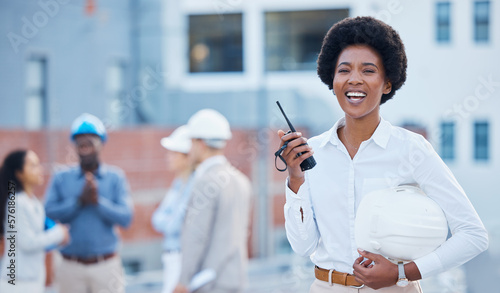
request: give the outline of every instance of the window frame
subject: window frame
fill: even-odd
[[[485,120],[476,120],[473,125],[473,157],[476,162],[488,162],[490,159],[490,145],[491,141],[490,134],[490,125],[489,121]],[[484,127],[485,130],[480,131],[479,127]],[[482,144],[481,140],[485,141]],[[480,132],[483,131],[483,133]]]
[[[25,76],[25,125],[27,129],[36,130],[48,126],[48,94],[47,96],[48,88],[48,58],[44,55],[40,55],[32,55],[26,59]],[[41,68],[39,75],[39,80],[33,81],[32,79],[30,66],[36,62]],[[38,112],[39,117],[37,117],[36,122],[32,116],[32,107],[37,105],[39,113]]]
[[[451,43],[451,18],[452,18],[451,14],[452,7],[450,1],[440,1],[436,3],[435,19],[436,21],[436,41],[439,43]],[[446,29],[446,36],[441,35],[442,31],[441,29]],[[443,17],[442,11],[446,11],[446,17]]]
[[[473,15],[474,27],[474,41],[477,43],[488,43],[490,40],[490,35],[491,17],[490,13],[491,7],[491,2],[488,0],[483,0],[479,1],[474,1]],[[479,7],[482,5],[486,5],[487,14],[483,15],[479,15]],[[481,27],[486,27],[486,36],[483,38],[479,33]],[[481,17],[484,16],[484,18]]]
[[[441,133],[440,138],[440,155],[443,160],[450,161],[454,161],[456,158],[456,123],[453,121],[442,121],[440,124],[440,129]],[[446,128],[450,129],[451,132],[447,132]]]

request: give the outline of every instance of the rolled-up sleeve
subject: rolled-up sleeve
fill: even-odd
[[[307,177],[306,175],[306,180],[301,186],[296,194],[288,187],[288,177],[286,181],[286,202],[284,206],[285,226],[287,238],[293,250],[298,254],[302,256],[309,256],[315,251],[319,241],[319,234],[314,215],[314,212],[311,204]]]

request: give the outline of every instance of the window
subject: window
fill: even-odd
[[[490,18],[489,14],[490,6],[490,1],[476,1],[474,5],[474,20],[475,24],[474,33],[474,38],[476,42],[489,42],[489,30]]]
[[[189,50],[190,72],[238,72],[243,70],[242,28],[242,14],[224,14],[223,18],[216,14],[212,15],[193,15],[189,16]]]
[[[450,17],[451,11],[450,2],[438,2],[436,9],[436,37],[437,41],[442,43],[449,42],[451,37],[450,31],[451,29],[451,22]]]
[[[455,157],[455,126],[454,122],[442,122],[441,125],[441,140],[440,144],[441,155],[442,159],[447,160],[453,160]]]
[[[121,261],[123,262],[123,267],[126,274],[136,274],[140,272],[142,268],[142,264],[140,260],[138,259],[129,259],[125,258]]]
[[[427,138],[428,137],[427,130],[424,126],[418,123],[418,122],[407,121],[403,123],[402,122],[401,127],[421,135],[425,138]]]
[[[321,48],[322,41],[326,33],[333,24],[350,15],[348,9],[339,9],[337,10],[324,10],[304,11],[282,12],[267,12],[265,15],[265,38],[266,70],[271,71],[312,70],[316,70],[316,60]]]
[[[25,117],[26,129],[39,129],[47,124],[47,99],[46,95],[47,89],[47,80],[46,76],[47,68],[47,63],[45,58],[33,58],[28,60],[26,68],[26,92]]]
[[[108,97],[108,122],[112,124],[112,126],[117,127],[123,124],[124,116],[129,114],[129,110],[124,109],[125,105],[123,100],[125,93],[124,85],[125,85],[124,78],[125,80],[125,67],[120,63],[116,63],[108,66],[106,78]]]
[[[489,159],[489,122],[474,122],[474,156],[475,160],[480,161],[485,161]]]

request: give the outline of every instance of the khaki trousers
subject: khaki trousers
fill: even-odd
[[[57,280],[59,289],[59,293],[125,293],[125,283],[123,269],[121,264],[121,260],[119,256],[116,256],[104,261],[93,264],[82,264],[75,261],[68,260],[63,258],[59,267],[57,275]]]
[[[422,290],[420,286],[419,282],[410,282],[409,286],[403,287],[393,286],[384,288],[377,290],[372,289],[367,287],[366,286],[360,289],[353,288],[337,284],[330,286],[328,282],[321,281],[316,278],[310,288],[310,293],[369,293],[373,292],[380,293],[422,293]]]

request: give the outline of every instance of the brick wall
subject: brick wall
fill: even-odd
[[[151,216],[161,200],[173,178],[167,170],[165,160],[165,151],[159,143],[161,138],[169,135],[173,129],[146,127],[142,128],[117,130],[109,133],[109,138],[102,151],[102,160],[108,164],[115,165],[124,170],[131,187],[135,213],[131,227],[121,231],[124,242],[162,238],[153,229],[150,222]],[[228,142],[225,153],[231,163],[249,177],[254,187],[254,194],[257,195],[258,181],[257,160],[259,156],[259,145],[258,140],[268,142],[270,147],[267,151],[269,196],[272,196],[272,211],[273,216],[270,220],[274,226],[283,226],[284,222],[283,214],[284,194],[283,183],[287,173],[279,173],[274,168],[274,152],[279,144],[275,130],[235,130],[233,132],[233,139]],[[39,156],[45,171],[45,184],[36,190],[38,197],[43,197],[44,190],[52,172],[65,165],[78,163],[78,159],[70,140],[68,131],[58,130],[47,131],[5,130],[0,130],[0,157],[2,162],[8,152],[17,148],[26,148],[34,150]],[[258,200],[255,196],[254,207]],[[256,209],[257,213],[263,211]]]

